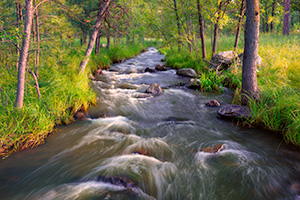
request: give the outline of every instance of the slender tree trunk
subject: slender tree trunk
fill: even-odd
[[[36,30],[36,36],[37,48],[35,62],[36,68],[39,64],[40,54],[40,38],[39,23],[39,16],[38,7],[35,12],[35,22],[36,28],[35,26]],[[36,74],[38,77],[38,69],[36,69]],[[34,0],[34,5],[36,5],[36,0]]]
[[[259,4],[259,0],[246,0],[246,15],[245,38],[245,42],[244,53],[242,73],[242,101],[243,105],[247,105],[249,101],[249,98],[254,98],[254,99],[258,98],[258,93],[257,74],[257,68],[256,59],[258,51],[259,39],[259,27],[260,21]]]
[[[268,17],[268,13],[266,9],[265,14],[265,32],[268,33],[269,32],[269,28]]]
[[[85,53],[84,58],[80,65],[80,73],[84,72],[84,71],[89,60],[89,58],[93,50],[95,43],[98,32],[102,24],[102,21],[107,10],[110,2],[110,0],[106,0],[102,8],[99,12],[98,15],[97,20],[90,38],[88,47]]]
[[[206,53],[205,38],[204,26],[202,14],[202,8],[201,10],[200,0],[197,0],[198,15],[198,19],[200,30],[200,35],[202,47],[202,59],[205,60],[206,58]]]
[[[290,0],[284,0],[284,13],[283,28],[283,35],[289,35],[290,31]]]
[[[274,31],[274,21],[273,23],[274,20],[273,19],[275,14],[276,0],[274,0],[272,4],[272,13],[271,11],[272,20],[270,25],[271,33]]]
[[[38,98],[40,101],[41,95],[39,85],[38,79],[35,73],[32,71],[28,69],[28,71],[33,77],[35,81],[35,85],[37,92]]]
[[[97,56],[99,55],[101,42],[101,32],[99,29],[96,40],[95,53]]]
[[[20,20],[21,16],[20,18],[20,13],[19,9],[20,7],[18,2],[16,2],[16,6],[17,20],[17,25],[19,29],[20,27]],[[20,47],[19,42],[17,42],[16,47],[16,51],[18,58],[20,54]],[[17,64],[17,69],[18,67],[18,62]]]
[[[218,16],[215,23],[214,28],[213,46],[212,49],[212,56],[215,55],[217,48],[217,42],[219,35],[219,22],[221,18],[221,16],[222,8],[224,3],[222,0],[219,5],[218,12]]]
[[[26,68],[30,39],[32,23],[33,13],[33,9],[32,0],[26,0],[26,15],[25,26],[24,33],[25,31],[25,36],[23,40],[22,48],[19,60],[18,75],[18,79],[17,94],[15,103],[15,107],[22,108],[23,106],[24,97],[25,77]]]
[[[239,16],[238,25],[236,35],[234,47],[234,50],[236,50],[238,45],[240,35],[242,23],[244,15],[245,5],[245,0],[242,0],[241,3],[240,11]]]
[[[178,38],[179,36],[177,43],[178,41],[178,50],[180,53],[182,44],[181,37],[182,37],[181,34],[181,28],[179,15],[178,11],[177,4],[176,0],[173,0],[174,5],[174,9],[176,17],[177,26],[178,32]]]

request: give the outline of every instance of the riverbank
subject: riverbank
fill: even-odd
[[[278,132],[282,134],[284,139],[287,143],[291,143],[299,147],[300,145],[300,113],[299,109],[300,101],[299,88],[300,72],[300,61],[299,57],[300,53],[300,34],[292,34],[289,36],[285,36],[273,34],[262,34],[260,37],[259,54],[262,58],[262,65],[258,67],[257,75],[258,77],[258,83],[262,98],[260,102],[251,102],[250,106],[252,114],[252,118],[247,123],[265,128],[274,132]],[[202,54],[199,46],[199,52],[194,52],[190,53],[184,48],[180,53],[175,49],[164,48],[160,51],[166,55],[166,65],[175,68],[193,68],[198,72],[202,85],[203,91],[212,91],[219,90],[224,86],[229,87],[235,90],[235,95],[233,101],[234,104],[240,104],[241,76],[241,68],[234,65],[229,69],[216,76],[215,71],[209,72],[207,62],[203,62],[198,56]],[[218,52],[233,50],[234,37],[227,36],[223,36],[219,38],[218,48]],[[243,45],[240,41],[238,48],[237,53],[243,53]],[[208,41],[207,46],[207,54],[211,52],[210,44]],[[207,58],[210,60],[211,56]]]
[[[48,135],[54,132],[57,125],[63,124],[67,124],[74,121],[73,114],[83,106],[86,107],[96,102],[96,96],[89,84],[88,74],[99,68],[108,68],[111,63],[116,62],[122,59],[127,59],[137,55],[150,44],[137,44],[126,46],[122,44],[116,45],[112,45],[110,49],[102,48],[98,56],[92,55],[87,70],[82,74],[78,74],[78,67],[81,60],[80,55],[84,55],[85,47],[79,45],[79,42],[71,46],[62,46],[59,51],[51,50],[51,56],[46,56],[38,68],[38,78],[41,95],[39,100],[36,92],[35,83],[31,76],[27,75],[27,83],[25,92],[24,107],[20,110],[14,108],[14,104],[16,85],[16,78],[12,75],[17,73],[16,69],[6,70],[2,70],[0,74],[2,78],[0,81],[1,91],[0,116],[0,157],[4,158],[15,152],[25,149],[32,148],[44,143]]]

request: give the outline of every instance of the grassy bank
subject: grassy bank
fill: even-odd
[[[112,45],[110,50],[101,48],[99,56],[92,55],[88,67],[84,73],[79,75],[78,67],[86,47],[81,46],[78,40],[71,44],[65,43],[57,43],[50,46],[46,43],[42,44],[42,56],[40,65],[38,67],[38,78],[41,94],[41,99],[38,98],[35,86],[35,82],[29,73],[26,74],[26,82],[24,106],[20,111],[13,107],[16,96],[17,77],[15,76],[17,73],[14,60],[8,53],[1,52],[3,60],[1,61],[0,80],[1,91],[0,106],[0,156],[4,157],[9,155],[14,152],[27,148],[33,147],[43,143],[48,135],[53,132],[56,125],[69,123],[73,120],[72,116],[83,104],[86,108],[90,104],[95,102],[96,96],[89,84],[88,74],[93,70],[97,69],[97,67],[108,68],[111,63],[117,60],[130,58],[136,55],[149,44],[137,44],[126,46],[124,44]],[[33,62],[34,54],[31,54],[29,62],[29,67],[34,71]]]
[[[253,102],[250,104],[253,118],[248,122],[254,125],[261,126],[272,131],[281,133],[286,141],[295,145],[300,146],[300,85],[300,34],[293,34],[287,37],[273,34],[264,34],[260,36],[259,54],[262,58],[263,64],[258,67],[258,82],[262,97],[260,102]],[[234,102],[238,103],[240,98],[239,95],[241,87],[241,67],[233,66],[228,70],[223,72],[216,77],[214,71],[209,72],[208,67],[208,63],[200,60],[201,52],[190,52],[184,50],[179,53],[176,49],[162,48],[162,52],[166,54],[166,64],[175,68],[182,68],[187,67],[194,68],[198,73],[201,80],[201,86],[203,91],[212,91],[219,90],[220,86],[226,86],[235,89],[235,94]],[[218,52],[223,51],[233,50],[234,37],[226,36],[221,36],[218,45]],[[210,60],[211,44],[209,40],[207,43],[208,60]],[[243,52],[243,43],[240,42],[237,53]]]

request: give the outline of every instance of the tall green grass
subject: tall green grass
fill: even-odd
[[[41,62],[38,68],[38,78],[41,94],[41,98],[39,101],[34,85],[35,83],[30,74],[26,73],[26,82],[24,106],[21,110],[17,109],[13,107],[16,96],[17,77],[14,76],[17,72],[14,61],[16,58],[5,52],[0,52],[7,59],[3,59],[0,68],[0,85],[2,89],[2,96],[0,93],[0,156],[6,156],[18,150],[38,145],[44,142],[47,135],[53,131],[56,125],[63,123],[66,124],[72,121],[73,114],[83,105],[86,107],[91,104],[96,102],[96,96],[89,84],[88,74],[93,70],[97,69],[97,67],[108,68],[111,63],[119,59],[126,59],[136,55],[149,44],[136,44],[125,46],[122,42],[118,45],[112,44],[111,49],[101,48],[99,56],[92,55],[86,71],[79,75],[79,65],[86,47],[80,45],[79,40],[73,43],[55,43],[51,44],[47,43],[42,44],[43,50],[41,56]],[[29,67],[33,69],[33,53],[29,60]],[[8,70],[4,67],[8,63]]]

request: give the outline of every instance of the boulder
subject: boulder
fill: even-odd
[[[163,90],[160,86],[160,85],[156,83],[152,83],[147,89],[145,92],[150,94],[157,95],[162,94]]]
[[[183,69],[178,69],[176,73],[177,75],[181,76],[192,77],[196,77],[197,75],[196,71],[194,69],[188,68],[181,68]]]
[[[217,153],[225,149],[225,145],[223,144],[219,144],[221,145],[217,145],[213,147],[207,147],[200,149],[200,151],[208,153]]]
[[[236,53],[233,51],[223,51],[225,52],[220,52],[214,55],[210,61],[210,65],[209,68],[217,69],[215,68],[219,67],[219,70],[221,70],[229,68],[230,66],[234,61],[236,57]]]
[[[154,73],[157,71],[148,67],[143,71],[147,72]]]
[[[228,104],[219,109],[217,118],[231,119],[239,117],[242,118],[251,118],[251,111],[249,107],[238,105],[234,105]]]
[[[243,53],[242,53],[238,55],[238,63],[241,67],[242,66],[243,60]],[[259,67],[262,63],[262,58],[258,55],[257,55],[256,59],[256,63]]]
[[[158,71],[167,71],[167,67],[160,65],[156,65],[155,69]]]
[[[127,69],[126,69],[124,73],[127,74],[137,73],[137,70],[133,68],[129,68]]]
[[[191,80],[187,83],[186,87],[192,89],[199,89],[201,86],[200,79],[189,79]]]
[[[209,107],[219,107],[220,105],[220,103],[216,100],[212,100],[208,102],[205,104],[205,105]]]

